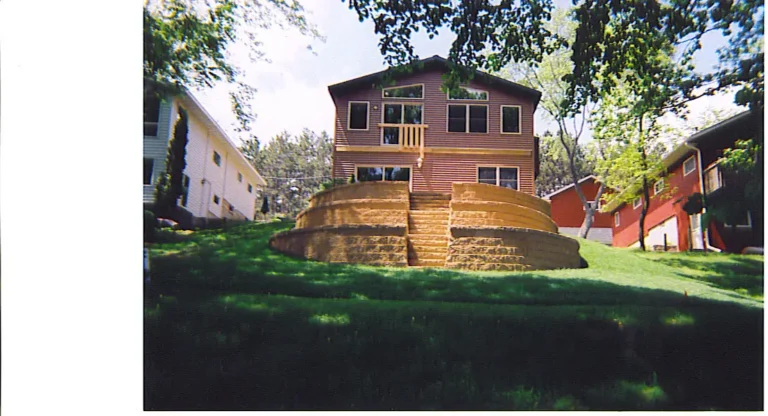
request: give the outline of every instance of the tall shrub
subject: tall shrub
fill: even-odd
[[[175,213],[178,199],[184,194],[183,177],[183,171],[186,165],[185,157],[188,140],[188,117],[186,111],[181,107],[179,107],[179,116],[174,127],[174,133],[169,143],[165,167],[165,171],[157,183],[155,194],[155,213],[159,216],[173,218]]]

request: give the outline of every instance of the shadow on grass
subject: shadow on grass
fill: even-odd
[[[145,410],[390,409],[476,409],[481,410],[608,409],[761,409],[763,400],[763,310],[727,303],[685,298],[681,294],[583,279],[555,279],[532,273],[485,277],[447,270],[386,269],[302,261],[280,255],[266,248],[269,236],[291,224],[236,227],[225,234],[201,231],[188,241],[155,246],[152,268],[152,283],[145,296]]]
[[[764,260],[755,256],[747,256],[734,254],[726,255],[718,253],[675,253],[652,258],[654,260],[678,269],[690,269],[703,272],[706,274],[685,273],[679,272],[681,276],[705,282],[715,287],[734,291],[738,293],[762,299],[764,292]],[[727,261],[711,261],[715,259],[727,259]]]

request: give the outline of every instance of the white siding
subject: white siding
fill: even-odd
[[[143,157],[153,159],[154,161],[152,180],[153,185],[143,185],[143,203],[151,203],[154,201],[154,190],[156,182],[159,176],[165,169],[165,162],[169,138],[172,133],[172,120],[175,120],[175,112],[173,103],[165,100],[160,103],[160,110],[157,136],[144,136],[143,141]]]

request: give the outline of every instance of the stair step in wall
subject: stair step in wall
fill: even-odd
[[[447,255],[449,239],[448,237],[450,213],[449,209],[451,197],[450,195],[434,193],[410,193],[410,199],[408,217],[408,260],[409,266],[418,267],[444,267]]]

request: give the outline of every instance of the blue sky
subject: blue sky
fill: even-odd
[[[294,30],[271,29],[263,33],[263,50],[271,62],[249,63],[245,53],[234,55],[236,60],[247,72],[249,82],[258,89],[252,106],[257,118],[253,130],[263,144],[283,130],[296,134],[306,127],[317,132],[324,130],[333,135],[334,106],[327,91],[328,85],[385,69],[372,22],[359,22],[356,13],[339,0],[305,0],[303,3],[310,19],[326,38],[326,42],[313,41]],[[222,126],[232,132],[234,119],[230,109],[226,85],[213,90],[194,93]],[[431,41],[422,33],[416,33],[414,39],[415,51],[421,58],[436,55],[447,56],[454,35],[446,29]],[[696,56],[697,71],[710,70],[717,63],[716,49],[725,44],[725,39],[716,32],[705,35],[702,49]],[[708,107],[736,110],[731,93],[699,100],[691,105],[692,114],[702,111]],[[553,126],[542,118],[542,112],[536,112],[535,133],[540,134]],[[557,5],[569,5],[570,2],[557,0]],[[314,49],[314,54],[306,48],[310,43]]]

